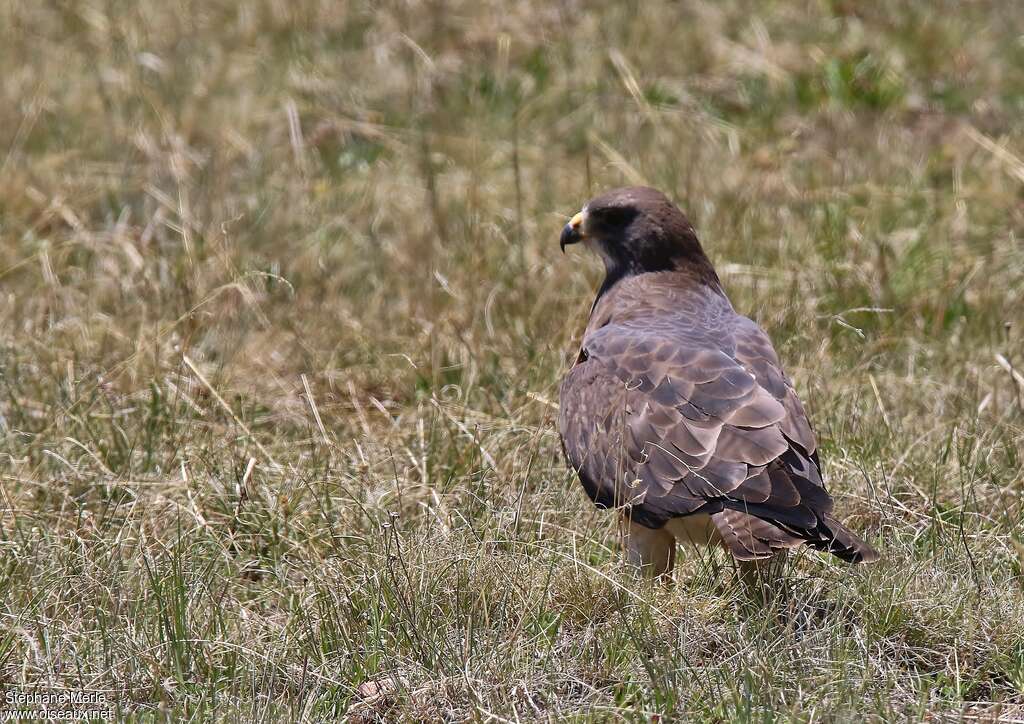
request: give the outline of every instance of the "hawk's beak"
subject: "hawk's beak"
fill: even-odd
[[[565,246],[579,242],[583,239],[582,224],[584,216],[582,211],[574,215],[570,221],[566,224],[561,233],[560,238],[560,248],[564,254]]]

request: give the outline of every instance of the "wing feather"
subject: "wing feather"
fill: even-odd
[[[831,517],[832,500],[823,485],[817,461],[815,437],[799,400],[766,334],[752,321],[736,314],[723,296],[709,292],[673,306],[647,292],[648,313],[606,320],[585,335],[579,362],[570,370],[561,388],[560,430],[566,453],[591,498],[602,507],[629,506],[635,522],[658,528],[671,518],[699,511],[711,513],[724,540],[737,557],[761,558],[803,541],[851,560],[867,559],[877,554]]]

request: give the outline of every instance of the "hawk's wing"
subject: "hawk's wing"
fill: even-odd
[[[831,517],[832,500],[823,486],[817,461],[815,438],[800,402],[781,368],[767,335],[751,321],[731,311],[667,313],[607,325],[586,335],[579,360],[562,383],[560,425],[565,452],[593,501],[605,507],[629,506],[633,521],[659,528],[670,518],[697,512],[710,513],[732,554],[741,559],[765,558],[778,549],[807,543],[853,561],[873,558],[876,554]]]

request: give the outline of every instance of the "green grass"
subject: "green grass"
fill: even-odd
[[[120,717],[147,720],[494,720],[985,721],[1024,718],[1024,388],[1005,367],[1024,370],[1024,78],[1019,6],[1012,2],[825,2],[378,3],[60,1],[0,4],[0,688],[103,690]],[[672,588],[637,582],[621,563],[614,516],[594,510],[564,464],[554,424],[558,381],[573,358],[600,273],[597,260],[557,253],[559,227],[597,190],[640,181],[664,189],[689,212],[736,305],[768,329],[813,418],[837,508],[884,553],[875,567],[850,567],[806,551],[786,571],[788,594],[770,613],[749,610],[723,555],[685,555]]]

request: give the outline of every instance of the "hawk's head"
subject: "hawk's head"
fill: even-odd
[[[582,242],[597,252],[604,261],[608,277],[616,279],[640,273],[662,271],[694,271],[700,278],[718,281],[712,266],[704,252],[688,219],[664,194],[650,187],[625,187],[611,190],[592,199],[565,225],[559,242],[563,252],[566,245]]]

